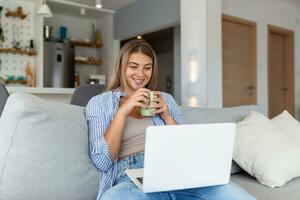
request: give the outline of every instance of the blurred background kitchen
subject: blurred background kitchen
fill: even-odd
[[[85,84],[98,84],[105,85],[109,82],[120,47],[128,40],[139,37],[147,40],[158,54],[159,74],[158,90],[170,92],[179,104],[188,106],[211,107],[224,107],[255,104],[266,114],[273,115],[284,109],[300,118],[300,59],[299,55],[300,49],[300,0],[135,0],[0,0],[0,81],[6,84],[10,93],[23,91],[57,101],[68,102],[75,88]]]
[[[137,2],[137,0],[78,0],[74,1],[68,0],[2,0],[0,3],[1,12],[0,31],[0,81],[6,84],[10,91],[24,91],[31,92],[35,91],[42,92],[51,91],[72,93],[76,87],[86,84],[97,84],[106,85],[113,70],[115,57],[124,41],[142,36],[131,34],[131,32],[136,30],[127,30],[125,32],[121,29],[116,27],[118,23],[123,23],[120,19],[126,16],[130,17],[127,11],[122,14],[122,8]],[[173,87],[173,27],[179,25],[179,21],[168,27],[155,27],[151,33],[145,33],[141,30],[140,32],[155,48],[158,54],[160,54],[161,76],[159,84],[160,89],[172,93]],[[174,6],[171,11],[179,13],[179,4],[172,1],[168,3]],[[127,24],[128,29],[134,28],[140,24],[134,25]],[[117,16],[115,11],[120,11],[121,15]],[[122,39],[118,39],[118,35],[122,35]]]

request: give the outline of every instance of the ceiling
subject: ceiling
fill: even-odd
[[[137,1],[138,0],[102,0],[103,2],[103,8],[109,9],[116,10],[127,5]],[[65,0],[68,1],[75,2],[92,6],[96,5],[95,4],[95,0]],[[296,4],[296,5],[300,6],[300,0],[283,0],[285,1]]]
[[[116,10],[127,5],[137,1],[138,0],[102,0],[103,8],[108,9]],[[65,0],[68,1],[84,4],[92,6],[95,6],[95,0]]]
[[[50,0],[48,2],[51,9],[52,10],[57,13],[62,14],[67,14],[71,15],[78,16],[79,12],[78,7],[74,6],[73,7],[69,5],[57,4],[58,0],[55,0],[55,2],[52,2],[52,4]],[[116,10],[120,8],[135,2],[139,0],[102,0],[104,9],[112,10]],[[77,3],[94,7],[95,5],[95,0],[64,0],[65,2],[68,1],[73,3]],[[87,12],[86,16],[83,17],[90,18],[97,18],[104,14],[100,14],[94,10],[90,10],[92,11]],[[300,7],[300,0],[281,0],[284,1],[289,2]]]

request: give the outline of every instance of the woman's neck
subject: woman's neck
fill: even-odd
[[[128,89],[125,89],[124,92],[126,97],[129,97],[135,93],[136,92]]]

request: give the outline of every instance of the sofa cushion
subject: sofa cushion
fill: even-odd
[[[255,197],[260,200],[299,200],[300,198],[300,194],[299,190],[300,186],[300,178],[296,178],[291,181],[287,183],[282,187],[278,188],[270,188],[259,183],[258,183],[254,177],[252,177],[246,173],[239,173],[241,174],[232,175],[230,180],[235,183],[247,190],[247,191]]]
[[[273,123],[274,124],[281,128],[284,133],[293,140],[297,141],[299,144],[300,146],[300,123],[291,115],[285,110],[286,111],[284,111],[275,117],[271,120]]]
[[[282,186],[293,178],[300,176],[300,146],[293,140],[288,137],[264,115],[257,112],[251,112],[251,114],[242,121],[237,124],[237,129],[234,152],[234,160],[246,171],[257,179],[261,183],[272,188]]]
[[[0,120],[0,199],[19,200],[27,199],[34,200],[54,199],[57,200],[96,200],[99,178],[97,171],[90,161],[88,154],[88,142],[87,127],[84,114],[84,109],[80,107],[71,105],[49,102],[28,94],[23,94],[19,93],[10,96],[5,107]]]

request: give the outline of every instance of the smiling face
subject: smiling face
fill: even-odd
[[[144,54],[140,53],[134,53],[129,56],[128,62],[125,69],[125,76],[126,84],[125,93],[130,96],[132,94],[137,90],[146,86],[150,81],[152,75],[153,67],[153,63],[152,59],[148,56]]]

